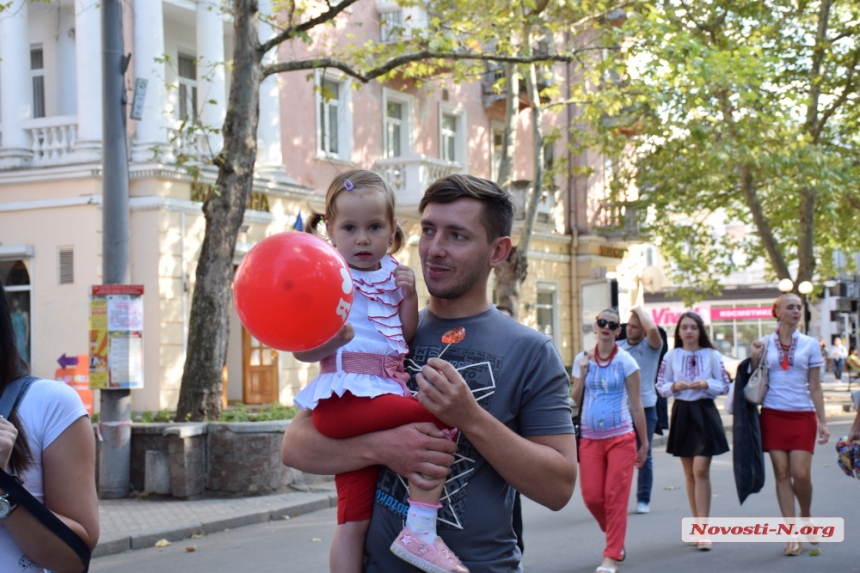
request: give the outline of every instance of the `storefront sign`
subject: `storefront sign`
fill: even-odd
[[[675,326],[681,314],[690,310],[690,308],[682,304],[670,304],[659,306],[647,306],[646,308],[651,312],[652,318],[658,326]],[[710,324],[711,320],[711,310],[710,305],[699,304],[693,307],[693,311],[700,315],[705,324]]]
[[[769,319],[773,318],[771,307],[767,306],[761,307],[746,307],[724,308],[715,308],[711,309],[711,320],[716,321],[746,320]]]
[[[96,285],[92,287],[90,326],[89,383],[91,389],[143,389],[143,350],[142,341],[143,319],[143,285]]]

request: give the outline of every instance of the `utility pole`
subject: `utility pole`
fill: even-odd
[[[129,178],[125,110],[126,97],[124,75],[129,59],[124,55],[123,34],[122,0],[101,0],[101,11],[103,82],[103,146],[102,150],[103,172],[103,284],[130,284],[129,207]],[[100,393],[100,420],[102,441],[99,464],[99,497],[107,499],[128,497],[130,478],[131,401],[129,389],[103,389]]]

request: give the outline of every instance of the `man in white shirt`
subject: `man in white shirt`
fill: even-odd
[[[647,312],[642,307],[635,307],[626,326],[626,339],[618,341],[619,347],[627,351],[634,359],[640,367],[641,385],[641,398],[645,413],[649,443],[649,449],[645,464],[638,472],[637,489],[637,513],[648,513],[650,509],[650,500],[653,481],[653,467],[651,445],[657,422],[657,413],[656,409],[657,395],[655,388],[655,383],[663,342],[657,326]]]

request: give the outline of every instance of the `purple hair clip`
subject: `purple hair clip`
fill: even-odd
[[[346,190],[351,191],[354,189],[354,185],[349,179],[345,179],[344,182],[344,186]]]

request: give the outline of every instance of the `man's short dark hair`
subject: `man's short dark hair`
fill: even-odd
[[[455,174],[437,180],[428,187],[419,205],[419,212],[422,213],[429,203],[450,203],[461,198],[471,198],[483,203],[483,221],[489,242],[501,237],[509,237],[512,232],[514,212],[514,205],[510,193],[504,190],[495,183],[488,180],[469,175]]]

